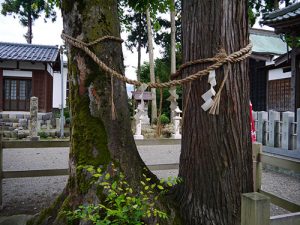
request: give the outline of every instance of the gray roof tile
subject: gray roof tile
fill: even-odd
[[[300,15],[300,2],[298,3],[296,3],[282,9],[277,10],[269,13],[264,14],[261,23],[266,25],[274,23],[274,22],[285,21],[296,18],[297,17]]]
[[[27,44],[12,43],[0,42],[0,60],[10,60],[21,61],[42,62],[55,62],[58,56],[59,52],[58,46],[39,45]]]

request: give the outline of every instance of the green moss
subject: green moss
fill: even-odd
[[[71,209],[71,203],[70,205],[71,196],[68,196],[64,201],[57,215],[57,219],[59,220],[63,220],[67,219],[65,217],[65,213],[66,211],[70,211]]]
[[[92,117],[90,113],[89,104],[89,99],[87,95],[81,96],[77,95],[75,99],[72,103],[74,107],[73,116],[72,150],[71,154],[75,157],[75,159],[77,166],[83,165],[91,165],[95,167],[107,165],[111,160],[111,159],[107,144],[107,137],[104,125],[100,118]],[[77,178],[76,182],[80,187],[80,192],[85,193],[90,186],[89,182],[86,178],[86,174],[79,170],[77,172]]]

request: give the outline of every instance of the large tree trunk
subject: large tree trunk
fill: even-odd
[[[50,208],[41,213],[39,217],[34,219],[34,224],[66,224],[60,213],[63,210],[72,210],[82,204],[99,202],[103,193],[96,193],[96,189],[90,185],[89,176],[76,168],[80,166],[89,165],[110,169],[109,163],[113,162],[125,174],[130,185],[136,190],[139,186],[143,172],[155,182],[156,178],[148,171],[143,170],[145,166],[139,155],[133,139],[130,122],[125,83],[115,78],[111,82],[111,76],[100,69],[98,65],[82,51],[66,43],[68,48],[69,75],[70,89],[70,105],[72,114],[69,168],[70,175],[67,186],[62,194]],[[89,42],[106,35],[120,37],[120,27],[118,17],[116,0],[102,0],[94,1],[86,0],[70,1],[64,0],[62,4],[62,11],[64,27],[64,33],[85,42]],[[123,58],[121,44],[117,42],[109,40],[94,45],[89,48],[106,64],[120,73],[124,73]],[[115,107],[115,120],[113,113],[112,107]]]
[[[148,38],[149,57],[150,76],[150,80],[151,82],[155,82],[154,62],[153,43],[153,39],[152,30],[150,13],[149,8],[147,8],[146,13],[147,22]],[[152,124],[157,117],[157,109],[156,94],[156,90],[155,88],[151,88],[152,98],[153,98],[151,102],[151,122]]]
[[[240,209],[241,193],[252,192],[252,169],[249,112],[249,94],[248,69],[246,60],[229,66],[229,75],[221,96],[220,109],[219,115],[212,115],[202,110],[201,106],[204,102],[200,96],[210,88],[206,77],[191,83],[190,94],[188,84],[184,91],[184,100],[188,102],[184,115],[182,138],[182,150],[180,158],[180,164],[179,175],[184,181],[177,190],[177,199],[186,225],[240,225]],[[182,24],[183,36],[183,58],[184,62],[211,57],[217,54],[219,49],[224,48],[228,55],[248,45],[248,26],[246,1],[234,0],[213,0],[209,1],[183,0]],[[222,67],[216,71],[217,77],[217,91],[224,76],[224,68]],[[208,65],[190,67],[184,71],[185,76],[205,67]]]

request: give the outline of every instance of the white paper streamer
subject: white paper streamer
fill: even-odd
[[[215,96],[216,93],[214,89],[213,88],[212,86],[208,91],[201,96],[202,97],[204,101],[206,101],[213,96]]]
[[[210,89],[201,96],[204,101],[205,101],[203,105],[201,106],[204,111],[206,111],[211,108],[214,103],[212,97],[216,95],[216,92],[213,87],[216,86],[217,82],[216,81],[216,75],[215,70],[209,71],[208,82],[210,85],[211,86]]]
[[[207,101],[206,100],[204,104],[201,105],[203,106],[201,106],[204,111],[208,111],[206,110],[210,109],[214,102],[212,99],[213,98],[209,98]]]

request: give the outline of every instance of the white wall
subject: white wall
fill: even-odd
[[[60,108],[61,104],[61,74],[59,73],[54,73],[53,78],[53,102],[52,107],[55,108]],[[64,107],[66,107],[66,96],[67,72],[68,72],[66,67],[64,67],[63,74],[63,83],[64,83],[63,87],[64,95]]]
[[[282,68],[278,68],[278,69],[269,70],[268,76],[268,80],[275,80],[287,78],[291,78],[291,72],[286,72],[284,73]]]
[[[31,78],[32,76],[32,71],[27,71],[11,70],[3,70],[3,76],[6,77],[6,76],[11,77],[22,77]]]

